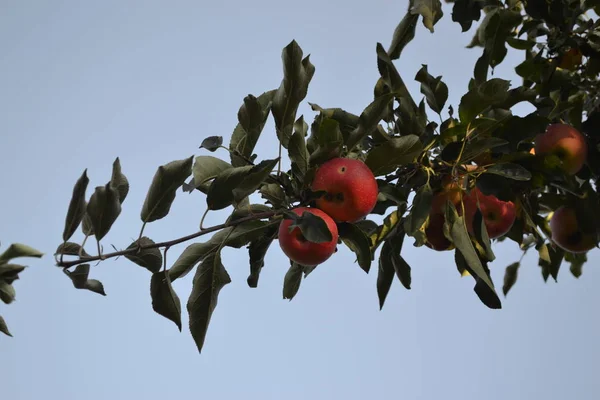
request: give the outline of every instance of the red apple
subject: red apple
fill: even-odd
[[[425,243],[426,246],[437,251],[441,251],[450,250],[454,248],[454,246],[445,236],[443,231],[444,227],[445,219],[445,215],[442,213],[433,213],[429,215],[429,221],[425,231],[427,241]]]
[[[555,211],[550,221],[550,228],[552,235],[552,241],[564,250],[573,253],[583,253],[588,251],[595,247],[597,243],[595,236],[588,233],[584,233],[579,225],[574,209],[566,206],[562,206]]]
[[[326,191],[325,195],[316,200],[317,207],[324,211],[336,221],[341,222],[356,222],[369,214],[376,205],[378,193],[378,186],[372,171],[360,160],[345,158],[334,158],[324,163],[317,170],[312,185],[312,191]]]
[[[474,234],[473,223],[474,218],[478,205],[483,217],[488,235],[490,239],[494,239],[504,235],[510,230],[516,218],[516,208],[514,203],[510,201],[505,201],[499,200],[495,195],[485,195],[476,187],[463,197],[465,212],[465,221],[469,233]]]
[[[300,207],[290,210],[300,217],[306,211],[323,219],[328,227],[332,237],[331,241],[322,243],[309,242],[303,235],[300,229],[297,226],[290,231],[290,225],[294,222],[290,219],[284,219],[280,224],[278,237],[280,246],[286,256],[297,263],[302,265],[311,266],[316,266],[326,261],[335,251],[338,239],[338,231],[337,226],[331,217],[324,212],[315,208]]]
[[[562,162],[562,168],[567,174],[572,175],[576,174],[583,166],[586,160],[588,151],[586,139],[578,130],[571,126],[566,124],[557,123],[549,125],[545,133],[537,135],[535,139],[535,154],[539,156],[554,155],[558,157]]]

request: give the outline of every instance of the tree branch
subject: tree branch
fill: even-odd
[[[95,261],[102,260],[135,253],[139,251],[144,250],[165,247],[169,248],[170,247],[222,229],[239,225],[245,222],[267,218],[271,217],[277,214],[275,211],[268,211],[237,219],[233,221],[207,228],[183,237],[169,241],[160,242],[145,246],[141,246],[96,256],[86,257],[82,257],[76,260],[70,261],[59,261],[56,265],[63,268],[69,268],[79,264],[88,263]]]

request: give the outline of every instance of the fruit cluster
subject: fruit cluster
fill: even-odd
[[[326,162],[317,169],[311,187],[312,191],[325,193],[315,201],[315,207],[297,207],[291,211],[300,217],[306,212],[322,218],[331,234],[331,240],[317,243],[307,240],[298,226],[294,225],[292,219],[284,219],[279,228],[279,243],[284,253],[293,261],[302,265],[315,266],[324,262],[335,252],[339,236],[337,223],[358,221],[366,217],[375,207],[378,195],[378,185],[371,170],[361,160],[346,158],[335,158]],[[468,231],[472,236],[475,232],[474,219],[479,211],[489,239],[500,238],[508,233],[516,220],[519,210],[514,202],[501,200],[492,194],[486,195],[477,187],[463,187],[464,175],[455,177],[447,174],[442,180],[441,188],[434,192],[428,218],[424,225],[425,246],[438,251],[452,250],[454,246],[445,233],[445,209],[448,202],[453,204],[459,216],[463,216]],[[587,144],[582,134],[568,124],[551,124],[544,133],[537,135],[531,153],[542,158],[553,156],[559,160],[561,170],[568,175],[576,175],[584,165],[587,155]],[[564,250],[575,253],[588,251],[597,245],[596,235],[582,231],[575,210],[568,206],[562,206],[553,212],[549,225],[553,242]],[[465,166],[468,171],[477,166]]]

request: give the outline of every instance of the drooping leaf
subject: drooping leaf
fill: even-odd
[[[191,184],[189,186],[187,191],[191,191],[197,189],[206,194],[210,186],[210,181],[218,176],[222,172],[233,167],[232,165],[216,157],[210,156],[199,156],[195,158],[192,172],[193,176]]]
[[[104,186],[100,186],[96,187],[95,191],[92,195],[86,209],[87,214],[89,217],[94,230],[94,235],[99,242],[110,230],[112,226],[117,219],[121,212],[121,204],[119,200],[119,192],[109,183]]]
[[[364,137],[372,131],[382,119],[387,110],[388,107],[395,97],[395,93],[388,93],[375,98],[373,102],[369,104],[361,114],[359,118],[359,124],[350,134],[346,142],[346,146],[351,150],[364,139]]]
[[[434,25],[442,18],[443,14],[442,8],[440,0],[413,0],[413,6],[411,10],[412,14],[420,14],[423,19],[423,24],[432,34],[434,31]]]
[[[492,249],[491,241],[488,234],[486,224],[480,209],[478,207],[473,218],[473,225],[474,235],[477,241],[482,247],[484,251],[483,256],[490,262],[495,259],[495,255]]]
[[[508,93],[510,86],[510,82],[499,78],[494,78],[472,89],[464,95],[462,96],[459,108],[459,113],[460,119],[463,124],[467,124],[473,120],[476,116],[484,111],[488,107],[504,102],[508,97]]]
[[[371,258],[370,243],[367,236],[359,227],[354,224],[348,223],[340,223],[338,226],[339,236],[347,247],[356,254],[357,260],[360,267],[367,273],[369,273],[372,259]]]
[[[282,289],[283,299],[289,299],[290,301],[294,298],[298,291],[301,284],[302,279],[304,270],[301,265],[291,261],[291,264],[284,278],[283,291]]]
[[[40,258],[45,254],[27,245],[18,243],[14,243],[9,246],[4,252],[0,254],[0,264],[5,263],[15,258],[26,257],[31,257]]]
[[[423,226],[429,215],[431,208],[433,197],[433,193],[430,184],[426,184],[417,190],[412,203],[412,208],[407,219],[407,227],[406,232],[411,236]]]
[[[313,134],[316,140],[315,141],[316,147],[310,156],[309,161],[311,165],[319,164],[332,158],[337,157],[341,154],[343,145],[343,137],[338,122],[329,118],[323,118],[318,125]]]
[[[503,293],[506,297],[510,290],[516,282],[518,277],[518,271],[520,267],[520,263],[518,261],[507,266],[504,277],[503,289]]]
[[[223,137],[221,136],[211,136],[204,139],[201,144],[200,147],[212,152],[216,151],[218,148],[222,146],[223,142]]]
[[[150,291],[153,310],[160,315],[175,323],[180,332],[182,330],[181,313],[181,304],[178,296],[172,287],[168,272],[164,271],[153,273],[151,278]]]
[[[459,271],[462,271],[461,276],[471,275],[475,280],[474,292],[476,293],[482,303],[491,309],[502,309],[501,301],[494,289],[493,289],[479,277],[473,274],[468,262],[458,248],[455,251],[455,262]],[[482,266],[485,272],[489,275],[489,270],[486,265],[482,263]]]
[[[397,226],[401,219],[402,214],[396,209],[384,218],[383,224],[378,227],[377,230],[370,235],[371,249],[372,253],[374,253],[376,249],[390,234]]]
[[[308,126],[304,120],[303,116],[301,116],[294,125],[294,131],[291,137],[288,149],[292,172],[302,183],[309,166],[309,154],[306,146],[305,137],[307,133]]]
[[[365,163],[371,169],[375,176],[381,176],[392,172],[398,167],[413,162],[423,149],[422,143],[417,135],[410,134],[405,136],[394,138],[389,141],[374,148],[368,154]]]
[[[284,191],[280,185],[275,183],[269,183],[260,187],[260,191],[262,198],[263,198],[270,203],[275,207],[282,207],[287,204],[287,199]]]
[[[455,0],[452,12],[452,21],[457,22],[461,25],[462,33],[467,31],[471,28],[473,21],[479,21],[483,4],[478,0]]]
[[[395,29],[393,34],[392,41],[388,50],[388,54],[392,60],[398,59],[406,45],[411,42],[414,38],[419,15],[411,12],[410,8],[413,4],[409,4],[409,9]]]
[[[499,8],[487,14],[489,19],[483,31],[485,49],[489,57],[489,65],[493,68],[502,62],[507,54],[506,41],[509,35],[520,23],[522,19],[520,12]]]
[[[542,269],[545,281],[549,274],[556,282],[558,275],[560,267],[564,258],[565,254],[564,250],[554,246],[550,246],[546,244],[544,244],[538,249],[539,253],[539,260],[538,264]]]
[[[309,56],[303,59],[303,52],[299,45],[294,40],[284,48],[282,52],[282,56],[284,77],[272,100],[272,112],[275,122],[278,137],[283,147],[287,148],[292,132],[294,122],[299,104],[303,101],[307,94],[309,84],[315,72],[315,68],[310,61]]]
[[[55,251],[55,255],[69,255],[76,256],[89,257],[90,255],[82,248],[80,244],[72,242],[66,242],[60,244]]]
[[[441,81],[442,76],[434,77],[428,73],[427,65],[422,65],[422,67],[416,75],[415,80],[421,83],[420,91],[426,97],[429,107],[440,115],[448,98],[448,88],[446,84]]]
[[[145,223],[152,222],[164,218],[169,212],[172,204],[175,199],[177,189],[182,186],[185,181],[192,173],[193,156],[186,159],[173,161],[159,167],[154,176],[150,187],[148,191],[140,214],[141,220]]]
[[[302,233],[302,234],[307,241],[315,243],[323,243],[330,242],[333,238],[332,234],[323,218],[305,210],[300,217],[291,213],[287,215],[294,218],[289,228],[290,231],[297,227]]]
[[[9,283],[3,279],[0,279],[0,300],[1,300],[6,304],[11,304],[15,299],[15,290],[13,286]]]
[[[392,260],[392,247],[389,241],[385,241],[380,254],[378,265],[379,266],[378,271],[377,282],[376,284],[379,301],[380,310],[382,309],[394,279],[395,271]]]
[[[532,178],[531,172],[522,166],[518,164],[512,163],[498,163],[500,164],[495,164],[490,167],[486,169],[486,173],[490,173],[502,176],[511,179],[519,181],[528,181]]]
[[[189,315],[189,325],[190,331],[200,353],[204,344],[209,324],[213,313],[217,305],[219,293],[227,284],[231,283],[231,278],[222,263],[220,252],[213,252],[206,257],[201,263],[197,269],[193,281],[192,291],[187,303],[187,308]]]
[[[250,159],[269,115],[276,90],[270,90],[257,97],[249,95],[245,98],[238,112],[238,123],[232,135],[229,146],[231,158],[231,166],[238,167],[248,165],[247,159]]]
[[[106,294],[102,283],[95,279],[89,279],[90,264],[81,264],[76,267],[74,271],[69,272],[68,275],[72,281],[75,288],[78,289],[85,289],[101,295],[106,297]]]
[[[90,216],[86,212],[84,215],[81,226],[82,226],[82,232],[87,236],[91,236],[95,233],[94,232]],[[87,202],[86,205],[87,207]]]
[[[403,244],[405,236],[405,232],[401,230],[388,239],[391,247],[391,259],[394,270],[397,277],[401,283],[407,290],[411,290],[411,284],[412,280],[411,275],[411,268],[401,254]]]
[[[136,264],[145,268],[153,273],[158,273],[163,263],[163,257],[159,248],[152,248],[148,249],[141,249],[138,251],[124,255],[126,258]],[[150,246],[155,244],[155,242],[146,236],[143,236],[127,247],[127,250]]]
[[[227,169],[220,173],[212,182],[208,190],[206,202],[210,210],[218,210],[223,209],[233,204],[238,203],[258,189],[265,181],[279,161],[279,158],[271,160],[264,160],[253,166],[236,167]]]
[[[247,279],[248,286],[252,288],[257,288],[260,274],[265,264],[264,259],[269,248],[274,240],[278,230],[278,225],[273,225],[265,234],[251,241],[248,247],[250,263],[250,273]]]
[[[385,50],[381,43],[377,43],[376,47],[377,59],[377,66],[383,80],[400,101],[408,103],[408,108],[412,111],[416,110],[417,107],[408,89],[402,79],[391,58]],[[381,93],[381,95],[385,95],[385,93]]]
[[[565,261],[570,262],[570,271],[575,278],[579,278],[582,274],[582,268],[584,264],[588,261],[587,257],[585,253],[565,253]]]
[[[116,189],[119,195],[119,201],[122,205],[129,192],[130,186],[127,178],[122,172],[121,164],[120,163],[120,159],[117,157],[113,163],[112,170],[112,174],[110,182],[111,186]]]
[[[7,325],[3,317],[1,315],[0,317],[0,332],[1,332],[10,337],[12,337],[12,335],[9,330]]]
[[[86,208],[86,190],[90,179],[87,176],[87,168],[82,174],[75,184],[65,220],[65,226],[63,232],[63,241],[68,241],[82,221]]]
[[[13,279],[20,273],[25,270],[26,267],[22,265],[14,264],[0,264],[0,279]]]

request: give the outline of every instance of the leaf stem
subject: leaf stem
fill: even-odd
[[[274,211],[270,211],[266,212],[258,213],[252,216],[241,218],[222,224],[214,226],[174,240],[156,243],[140,247],[141,250],[151,249],[165,247],[170,247],[225,228],[239,225],[244,223],[250,221],[273,217],[278,213]],[[135,253],[139,248],[131,248],[102,255],[87,257],[83,257],[73,261],[58,262],[57,266],[64,268],[69,268],[81,264],[99,260],[103,260],[116,257]]]
[[[200,223],[200,228],[199,226],[200,231],[204,230],[203,225],[205,218],[207,215],[209,211],[209,209],[205,209],[207,210],[203,213]]]

